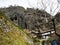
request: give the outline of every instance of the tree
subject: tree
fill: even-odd
[[[60,0],[33,0],[34,2],[32,4],[32,1],[28,0],[28,3],[30,7],[37,8],[41,10],[41,9],[46,11],[52,15],[53,16],[60,10],[59,7],[60,9],[59,3],[60,5]],[[35,6],[34,7],[34,5],[35,5]]]
[[[55,2],[51,0],[51,2],[47,2],[50,0],[43,1],[45,0],[41,0],[42,5],[45,11],[48,9],[49,6],[49,11],[51,12],[49,12],[53,17],[59,10],[58,11],[59,8],[59,3],[55,0]],[[57,3],[56,4],[56,5],[53,4]],[[46,3],[45,4],[45,2],[46,2]]]

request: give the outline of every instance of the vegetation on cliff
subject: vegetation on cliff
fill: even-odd
[[[33,42],[31,38],[29,37],[28,36],[25,32],[21,31],[23,30],[21,29],[17,26],[13,24],[10,20],[7,19],[1,11],[0,12],[0,45],[33,45]]]

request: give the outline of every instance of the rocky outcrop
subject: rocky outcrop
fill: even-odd
[[[5,8],[1,8],[0,10],[4,11],[6,16],[12,21],[14,22],[12,23],[14,23],[19,26],[20,26],[25,30],[28,32],[30,32],[28,33],[35,36],[32,37],[36,37],[36,36],[40,38],[41,38],[41,35],[39,34],[49,31],[54,30],[53,21],[52,22],[53,17],[53,16],[52,16],[43,10],[41,10],[30,8],[24,9],[23,7],[17,6],[10,6],[12,7]],[[60,16],[60,13],[57,13],[55,17],[54,15],[55,22],[56,30],[57,33],[60,34],[60,18],[59,20]],[[2,24],[5,25],[4,28],[8,25]],[[8,27],[7,26],[7,28],[8,28]],[[7,30],[6,29],[6,31],[7,31]],[[28,31],[28,30],[29,30],[30,31]],[[54,35],[54,37],[55,37],[55,36]],[[59,39],[58,38],[58,40],[59,40]]]
[[[20,26],[24,29],[28,29],[33,33],[35,34],[37,31],[38,34],[41,33],[48,31],[53,29],[52,20],[51,22],[52,16],[43,10],[34,9],[30,8],[24,9],[23,7],[15,6],[11,6],[13,7],[9,7],[1,10],[4,11],[6,16],[9,18],[11,19],[9,20],[12,20],[15,24]]]

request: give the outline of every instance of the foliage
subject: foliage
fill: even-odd
[[[52,40],[51,36],[50,38],[47,39],[46,43],[49,44]]]

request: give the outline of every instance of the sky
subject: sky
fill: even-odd
[[[55,14],[59,11],[60,8],[60,4],[59,3],[60,3],[60,0],[57,1],[57,0],[0,0],[0,7],[8,7],[8,6],[13,5],[14,6],[15,5],[23,6],[25,8],[29,7],[29,8],[38,8],[38,9],[42,9],[51,14],[52,16],[55,16]],[[41,1],[43,2],[44,5],[42,5]],[[45,8],[47,8],[45,9]],[[58,8],[57,7],[58,7]],[[57,9],[56,9],[57,8]],[[51,9],[51,10],[50,10]]]

